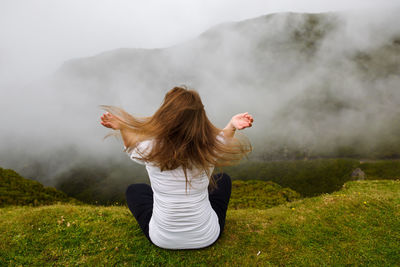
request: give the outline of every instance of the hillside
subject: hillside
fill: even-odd
[[[153,246],[147,241],[127,208],[123,207],[109,207],[77,206],[68,204],[38,207],[9,207],[0,209],[0,265],[33,265],[48,266],[85,265],[105,265],[132,266],[142,264],[150,266],[203,266],[214,265],[237,266],[241,265],[248,266],[260,265],[265,266],[288,265],[294,266],[349,265],[394,266],[400,262],[398,247],[400,240],[400,180],[395,180],[347,182],[341,191],[305,199],[263,210],[250,209],[228,210],[225,232],[219,241],[213,246],[205,249],[185,251],[168,251]]]
[[[45,187],[39,182],[24,178],[14,171],[10,169],[4,169],[0,167],[0,207],[11,205],[28,205],[35,206],[53,204],[60,202],[65,202],[78,204],[79,202],[76,200],[67,196],[64,192],[57,190],[52,187]]]

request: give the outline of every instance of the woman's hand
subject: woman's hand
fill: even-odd
[[[246,112],[247,113],[241,113],[234,116],[232,118],[225,128],[223,129],[224,137],[229,138],[233,138],[236,130],[241,130],[252,126],[253,121],[253,117]]]
[[[234,116],[232,118],[230,122],[232,126],[236,129],[241,130],[252,126],[253,121],[253,117],[247,112],[243,113],[241,113]]]
[[[108,112],[105,112],[101,117],[101,121],[100,123],[105,127],[110,128],[116,130],[120,130],[121,128],[120,119],[116,116]]]

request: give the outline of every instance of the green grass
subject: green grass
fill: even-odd
[[[118,206],[102,207],[65,204],[37,207],[6,207],[0,209],[0,266],[73,266],[77,265],[102,266],[134,266],[142,264],[148,266],[206,266],[211,265],[224,266],[270,266],[322,266],[326,265],[335,266],[353,265],[358,266],[398,266],[400,259],[399,247],[400,241],[400,181],[396,180],[348,181],[341,191],[296,201],[267,209],[250,209],[228,210],[225,232],[215,245],[205,249],[182,251],[171,251],[155,247],[147,241],[127,208]]]

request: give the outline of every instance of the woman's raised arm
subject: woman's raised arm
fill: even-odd
[[[254,120],[252,116],[253,115],[248,114],[248,112],[244,112],[246,113],[241,113],[234,116],[232,118],[223,130],[224,136],[224,137],[228,138],[232,138],[234,135],[236,130],[241,130],[246,128],[251,127]]]
[[[105,112],[101,117],[101,122],[100,122],[104,127],[113,129],[114,130],[119,130],[124,143],[124,147],[128,147],[128,145],[132,139],[133,138],[132,133],[127,130],[121,122],[122,121],[118,118],[119,117],[108,112]]]

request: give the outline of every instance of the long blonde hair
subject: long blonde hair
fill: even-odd
[[[187,170],[191,170],[195,168],[206,173],[210,181],[210,185],[215,187],[215,182],[210,171],[210,166],[221,167],[236,164],[253,149],[248,139],[242,134],[236,133],[235,137],[231,138],[217,138],[221,133],[222,129],[217,128],[211,123],[207,117],[203,104],[199,95],[195,90],[189,90],[184,87],[174,87],[165,96],[163,103],[153,116],[147,117],[136,117],[131,115],[122,109],[114,106],[101,106],[107,111],[112,114],[117,116],[126,131],[130,133],[129,138],[126,142],[127,152],[132,151],[143,140],[153,139],[156,141],[152,147],[151,151],[146,151],[141,158],[146,161],[151,162],[162,170],[173,170],[181,166],[184,172],[186,181],[186,188],[190,182],[187,177]]]

